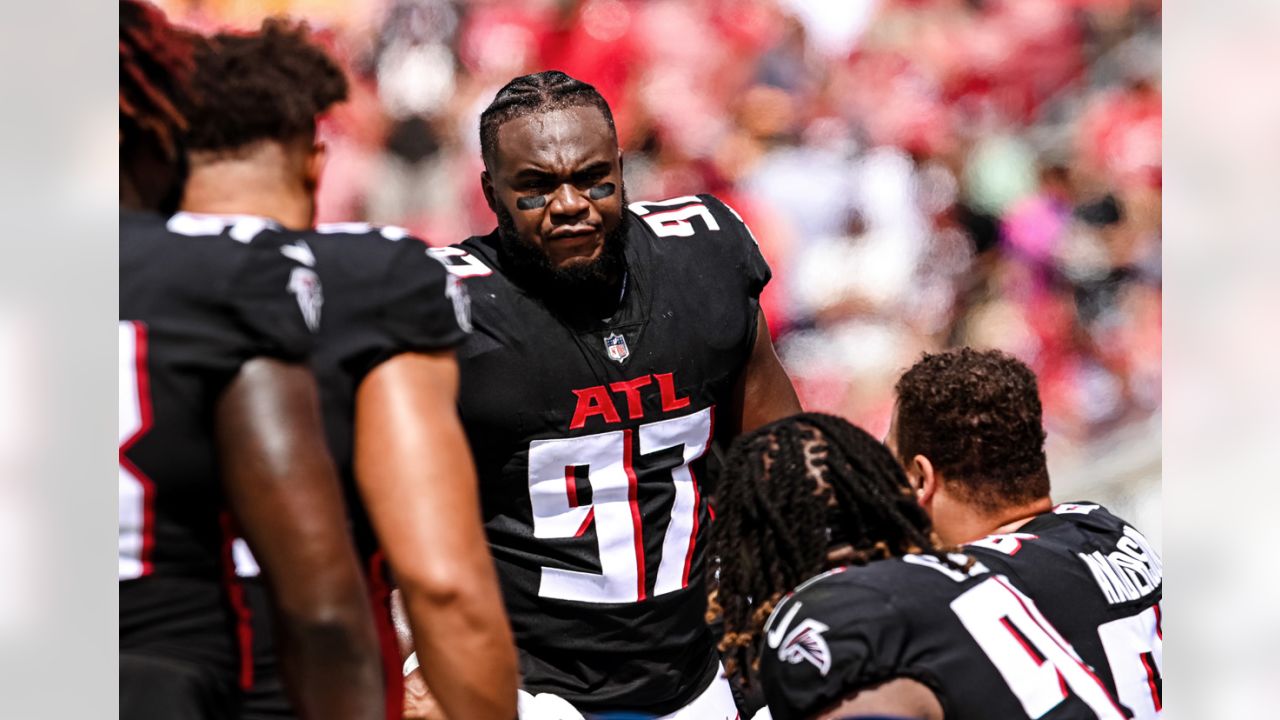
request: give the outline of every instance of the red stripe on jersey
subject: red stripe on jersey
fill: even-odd
[[[239,647],[240,663],[240,684],[242,690],[249,691],[254,685],[254,663],[252,613],[244,596],[243,582],[236,573],[232,549],[234,540],[237,536],[231,516],[224,510],[219,517],[223,538],[221,558],[223,569],[223,584],[236,619],[236,636]]]
[[[1147,675],[1147,680],[1154,706],[1154,709],[1158,712],[1162,710],[1162,701],[1157,672],[1154,666],[1154,657],[1152,653],[1148,652],[1139,654],[1139,656]]]
[[[1121,717],[1127,717],[1126,713],[1117,705],[1111,693],[1104,684],[1089,667],[1075,658],[1075,654],[1073,650],[1063,646],[1052,633],[1046,631],[1046,635],[1074,661],[1102,690],[1104,695],[1112,706]],[[1035,620],[1039,612],[1033,614],[1022,598],[1021,594],[1001,579],[1001,577],[997,576],[992,579],[1006,587],[1031,618]]]
[[[565,468],[566,493],[568,498],[568,504],[571,509],[579,506],[577,495],[576,478],[576,467],[572,465],[566,465]]]
[[[1156,623],[1156,630],[1158,638],[1162,640],[1162,615],[1159,602],[1153,606]]]
[[[1047,660],[1034,649],[1020,631],[1015,628],[1007,617],[1000,617],[1000,623],[1010,635],[1014,637],[1027,654],[1037,666],[1042,665]]]
[[[580,537],[585,533],[587,529],[591,524],[594,518],[594,507],[589,509],[589,510],[580,526],[573,536],[575,538]]]
[[[632,429],[625,429],[624,434],[624,468],[628,481],[628,498],[632,517],[634,542],[637,565],[637,602],[646,599],[645,586],[646,576],[641,514],[638,503],[638,481],[633,465],[633,452],[632,448],[633,434]]]
[[[152,428],[153,416],[148,367],[148,350],[146,328],[142,322],[130,322],[135,334],[135,378],[140,416],[140,428],[119,446],[119,462],[142,486],[143,502],[142,543],[140,553],[141,572],[139,577],[150,575],[154,569],[153,556],[155,540],[154,482],[139,468],[126,457],[126,452]]]
[[[701,499],[699,481],[690,462],[689,471],[692,481],[694,494],[692,530],[686,555],[682,576],[682,588],[688,587],[690,569],[696,546],[700,519]],[[709,449],[714,434],[715,424],[715,409],[712,405],[709,410],[709,422],[710,426],[707,441],[698,457],[703,457]]]

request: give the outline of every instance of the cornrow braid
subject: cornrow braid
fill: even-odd
[[[711,555],[719,561],[708,565],[709,587],[714,588],[708,619],[724,622],[720,647],[729,676],[744,688],[751,688],[758,665],[758,635],[781,596],[828,567],[827,549],[847,542],[855,565],[912,553],[928,553],[950,562],[931,533],[928,518],[915,501],[909,483],[891,452],[872,436],[839,417],[815,413],[802,413],[776,422],[737,438],[728,451],[716,501],[717,519],[712,531]]]
[[[480,140],[482,157],[487,168],[492,161],[497,145],[498,129],[509,120],[538,112],[544,112],[574,107],[588,106],[597,108],[604,117],[610,129],[617,136],[611,109],[595,87],[556,70],[552,70],[517,77],[501,88],[481,115],[480,124]]]

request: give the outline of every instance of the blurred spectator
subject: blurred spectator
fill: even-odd
[[[824,3],[783,0],[394,0],[354,3],[331,0],[274,0],[265,10],[305,16],[324,30],[353,73],[353,100],[325,123],[331,162],[321,194],[321,219],[362,219],[407,226],[441,245],[493,227],[478,187],[477,115],[499,86],[520,73],[556,67],[596,85],[613,106],[626,154],[630,198],[652,199],[699,192],[716,192],[750,223],[776,275],[763,300],[781,352],[807,407],[841,413],[879,433],[888,425],[893,377],[924,351],[959,343],[1003,347],[1039,372],[1051,439],[1061,457],[1082,457],[1098,439],[1131,436],[1161,410],[1161,183],[1160,0],[854,0]],[[264,8],[234,0],[169,0],[165,9],[197,27],[256,26]]]

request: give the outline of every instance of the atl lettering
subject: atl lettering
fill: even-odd
[[[623,422],[618,407],[623,407],[630,421],[644,418],[644,406],[641,392],[652,395],[656,391],[660,400],[661,411],[665,413],[689,407],[691,400],[687,397],[678,397],[672,373],[648,374],[628,380],[572,390],[577,400],[570,428],[576,430],[584,427],[588,419],[599,416],[606,424]]]

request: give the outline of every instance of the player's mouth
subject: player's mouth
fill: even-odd
[[[544,250],[555,266],[592,261],[598,256],[603,246],[603,235],[599,228],[591,225],[581,224],[579,225],[557,227],[545,236]]]
[[[554,229],[547,236],[548,240],[556,241],[580,239],[593,237],[599,232],[599,228],[592,225],[583,224],[568,226],[561,226]]]

